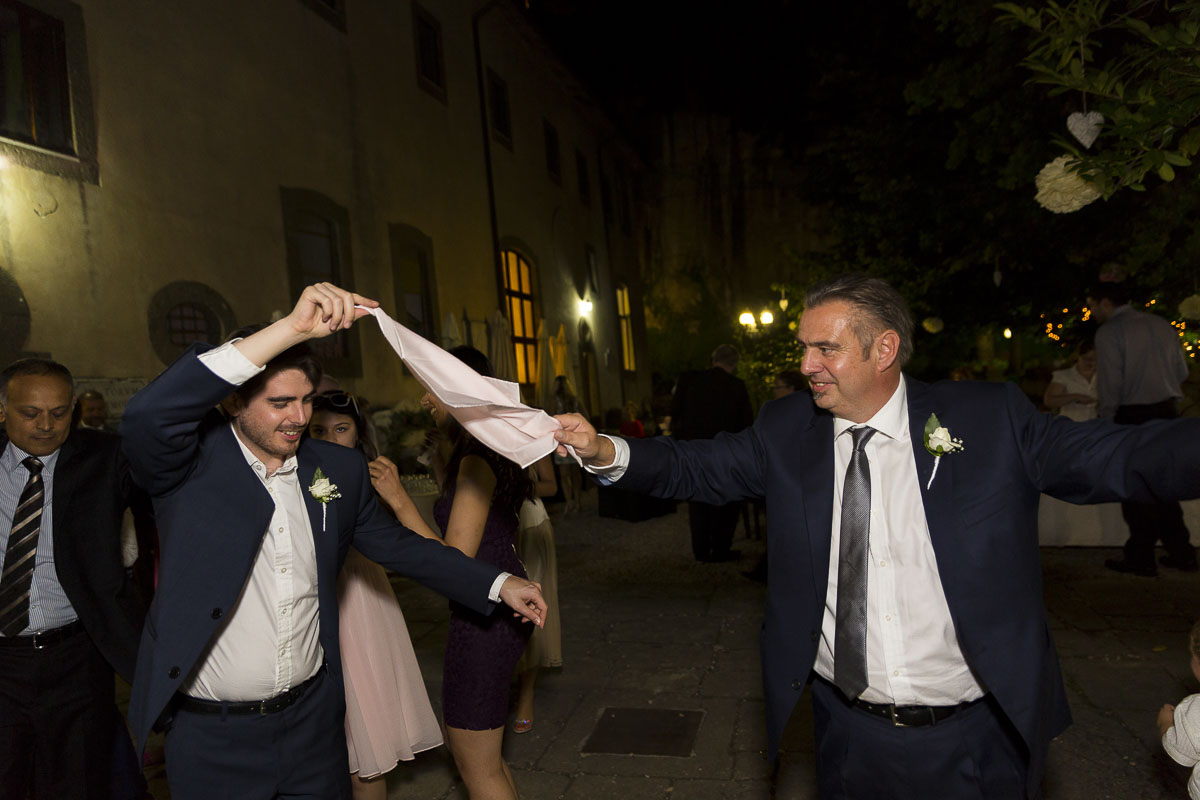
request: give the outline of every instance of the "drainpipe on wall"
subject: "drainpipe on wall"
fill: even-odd
[[[485,71],[481,51],[480,24],[482,17],[506,0],[491,0],[472,14],[472,31],[477,83],[480,107],[486,184],[493,259],[497,291],[498,307],[503,308],[504,304],[503,288],[504,282],[500,250],[491,144],[490,127],[485,80]]]

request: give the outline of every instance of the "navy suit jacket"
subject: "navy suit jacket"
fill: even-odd
[[[229,425],[212,408],[236,388],[215,375],[196,357],[204,348],[191,349],[128,403],[122,423],[124,446],[137,481],[152,494],[160,539],[159,585],[147,616],[140,646],[129,714],[135,735],[142,746],[176,692],[195,667],[234,606],[248,578],[274,509],[271,497],[246,460]],[[342,683],[335,580],[350,544],[372,560],[416,580],[483,614],[494,608],[486,596],[500,571],[401,526],[377,504],[364,458],[356,449],[305,439],[297,452],[301,487],[311,486],[317,467],[338,487],[341,497],[323,506],[305,490],[304,497],[316,546],[320,637],[331,677]]]
[[[131,682],[145,610],[126,574],[121,557],[121,527],[125,509],[132,506],[137,514],[150,511],[146,496],[134,486],[128,465],[122,453],[118,435],[78,428],[71,432],[59,451],[53,477],[53,541],[55,574],[89,637],[118,674],[125,680]],[[7,438],[0,437],[0,453],[8,446]]]
[[[1077,503],[1197,497],[1200,493],[1200,418],[1124,427],[1100,421],[1078,423],[1038,412],[1013,383],[945,382],[930,385],[906,378],[910,434],[925,514],[941,580],[963,654],[986,689],[991,692],[1029,749],[1031,785],[1040,780],[1048,742],[1071,722],[1058,661],[1045,616],[1038,545],[1037,512],[1040,492]],[[816,407],[808,393],[798,393],[767,403],[752,428],[706,441],[678,442],[663,438],[630,441],[630,465],[617,485],[662,497],[689,498],[717,504],[764,496],[766,500],[770,559],[761,652],[770,754],[776,753],[783,731],[814,664],[825,607],[833,509],[833,416]],[[965,450],[943,457],[931,488],[926,489],[935,461],[924,447],[924,426],[931,413],[963,443]]]

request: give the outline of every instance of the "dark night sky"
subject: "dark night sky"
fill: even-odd
[[[855,102],[853,94],[831,98],[822,91],[823,77],[830,71],[861,73],[863,81],[885,80],[899,52],[903,56],[913,13],[896,0],[860,0],[852,14],[837,5],[789,0],[690,0],[613,0],[531,0],[530,17],[562,58],[619,120],[645,112],[686,109],[730,115],[745,129],[794,140],[803,137],[841,104]]]

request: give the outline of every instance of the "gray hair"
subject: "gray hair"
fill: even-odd
[[[711,360],[712,364],[725,366],[732,370],[736,368],[739,361],[739,355],[738,351],[733,345],[727,344],[723,344],[715,348],[711,355]]]
[[[876,337],[888,330],[894,330],[899,338],[898,363],[902,368],[913,355],[913,320],[904,299],[896,289],[882,279],[860,274],[852,274],[836,277],[819,283],[806,292],[805,307],[812,308],[833,302],[841,301],[850,304],[854,310],[849,323],[862,347],[864,358],[868,356]]]
[[[66,382],[73,397],[74,393],[73,379],[69,370],[63,365],[53,360],[41,358],[26,358],[11,362],[0,374],[0,405],[8,406],[8,388],[11,381],[16,378],[27,376],[55,376]]]

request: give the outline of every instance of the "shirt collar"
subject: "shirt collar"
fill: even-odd
[[[230,428],[232,433],[247,462],[258,476],[263,480],[276,475],[284,475],[294,472],[298,469],[298,461],[295,455],[288,457],[280,468],[272,475],[268,475],[266,465],[245,445],[231,421]]]
[[[901,440],[908,434],[908,421],[907,398],[905,377],[902,373],[893,394],[880,410],[863,424],[840,418],[834,418],[835,440],[844,433],[854,427],[864,424],[895,440]]]
[[[23,460],[31,455],[17,446],[10,439],[0,458],[0,469],[10,474],[19,467],[24,469]],[[36,456],[43,463],[43,474],[52,473],[62,447],[45,456]]]

